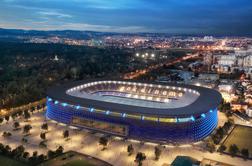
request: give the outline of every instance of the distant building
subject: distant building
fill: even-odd
[[[220,55],[220,59],[218,60],[218,64],[221,66],[230,66],[228,67],[236,66],[236,55],[234,54],[230,54],[228,55]]]
[[[211,69],[211,67],[214,63],[214,57],[212,53],[210,52],[208,52],[204,54],[203,57],[203,63],[208,67],[208,71],[212,70]]]
[[[248,67],[250,68],[246,68],[245,71],[246,76],[250,79],[252,79],[252,67]]]
[[[204,36],[203,41],[209,42],[210,41],[214,41],[214,37],[212,36]]]
[[[236,71],[244,71],[247,77],[252,78],[252,49],[249,49],[245,50],[235,50],[235,52],[233,53],[222,55],[214,55],[212,58],[210,55],[206,55],[205,59],[204,60],[205,64],[209,64],[211,60],[213,63],[212,67],[217,68],[218,72],[223,73],[228,73]],[[216,60],[216,62],[213,61]]]

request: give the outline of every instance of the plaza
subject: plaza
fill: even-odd
[[[232,163],[232,165],[251,165],[252,163],[249,159],[246,161],[238,157],[233,158],[227,155],[216,153],[209,153],[202,148],[203,141],[195,143],[175,146],[170,144],[162,145],[162,153],[159,160],[155,160],[154,148],[159,145],[158,144],[147,142],[142,143],[135,140],[127,140],[117,137],[112,136],[110,137],[108,146],[106,150],[102,150],[103,146],[99,145],[99,140],[104,134],[97,133],[82,129],[79,129],[49,120],[45,119],[45,112],[40,111],[32,114],[30,119],[27,121],[22,117],[15,119],[20,122],[21,129],[25,124],[29,124],[33,127],[30,131],[30,135],[26,136],[28,143],[22,143],[21,141],[24,135],[22,130],[13,131],[13,120],[10,118],[9,122],[4,121],[0,127],[1,132],[0,135],[5,131],[10,131],[13,135],[5,139],[2,135],[0,138],[0,142],[5,145],[9,145],[14,148],[22,144],[31,155],[35,150],[40,154],[47,154],[47,150],[56,150],[59,146],[63,146],[65,152],[70,151],[74,151],[88,155],[105,161],[115,166],[132,166],[137,164],[134,161],[137,152],[143,152],[148,157],[143,161],[143,165],[150,166],[156,165],[161,166],[164,164],[171,164],[176,157],[182,155],[194,158],[200,161],[204,158],[206,158],[227,163]],[[46,135],[46,140],[47,148],[43,148],[38,145],[41,141],[40,134],[42,132],[41,125],[45,123],[48,123],[48,131]],[[134,154],[128,157],[127,147],[130,143],[134,146]],[[69,130],[69,139],[63,138],[63,131]],[[221,126],[225,120],[224,116],[219,113]]]

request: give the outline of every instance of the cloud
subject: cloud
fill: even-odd
[[[51,11],[40,11],[36,13],[40,14],[38,15],[47,16],[52,16],[60,18],[72,18],[72,15],[60,13],[61,12]]]
[[[18,29],[21,27],[26,30],[71,30],[90,31],[109,32],[128,32],[132,33],[143,32],[147,32],[154,31],[145,27],[137,26],[115,26],[101,25],[82,23],[71,23],[57,22],[51,23],[53,22],[43,21],[36,21],[28,20],[28,22],[24,22],[20,23],[21,25],[18,25],[14,23],[1,23],[0,21],[0,28],[2,25],[2,27],[14,29]]]
[[[99,25],[92,24],[78,23],[66,23],[62,25],[62,28],[65,29],[83,30],[90,30],[106,32],[144,32],[149,31],[151,30],[145,27],[139,26],[117,26]]]
[[[156,32],[179,33],[185,33],[232,34],[251,34],[251,21],[247,21],[252,17],[252,0],[203,0],[127,0],[0,0],[0,22],[2,27],[14,27],[30,29],[68,29],[85,30],[104,31],[127,32]]]

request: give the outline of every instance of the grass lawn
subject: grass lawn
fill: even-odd
[[[0,165],[3,166],[25,166],[27,165],[23,163],[12,159],[8,157],[2,156],[0,154]]]
[[[228,154],[228,150],[231,144],[236,144],[241,152],[242,149],[248,149],[251,157],[252,151],[252,144],[251,140],[252,136],[252,127],[243,126],[239,125],[236,125],[230,134],[224,142],[223,144],[227,147],[226,151]]]

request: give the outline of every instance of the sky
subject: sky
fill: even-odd
[[[198,34],[221,35],[252,35],[252,0],[0,0],[0,28],[24,29],[45,30],[85,30],[109,32],[127,32],[131,33],[140,32],[154,32],[176,34]]]

